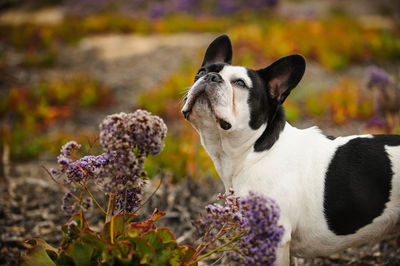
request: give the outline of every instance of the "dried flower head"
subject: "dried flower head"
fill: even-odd
[[[159,154],[163,148],[163,142],[167,132],[167,128],[162,119],[144,110],[139,109],[132,113],[127,114],[125,113],[121,113],[108,116],[104,119],[100,126],[101,131],[100,136],[100,141],[104,148],[109,151],[123,151],[125,152],[137,148],[141,154],[146,156]]]
[[[100,126],[100,141],[106,151],[102,154],[98,155],[88,155],[76,160],[71,156],[73,152],[79,149],[82,146],[74,141],[70,141],[62,147],[61,153],[57,158],[60,169],[51,169],[51,174],[59,180],[76,188],[81,188],[91,181],[98,185],[103,192],[118,193],[116,205],[120,210],[131,212],[140,205],[140,196],[142,193],[145,182],[146,176],[144,169],[144,164],[145,160],[148,155],[157,155],[162,149],[164,144],[163,142],[167,132],[167,128],[162,119],[144,110],[138,110],[133,113],[121,113],[108,116],[104,119]],[[75,202],[70,192],[64,196],[63,203],[63,210],[68,214],[80,208],[87,209],[91,204],[91,200],[83,200],[80,206]]]

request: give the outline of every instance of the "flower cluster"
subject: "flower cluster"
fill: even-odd
[[[368,79],[367,85],[368,87],[372,87],[376,86],[380,88],[385,88],[389,85],[392,80],[392,79],[388,73],[382,69],[379,68],[375,66],[370,66],[367,71]]]
[[[62,146],[61,150],[60,151],[62,155],[67,156],[71,156],[73,152],[80,149],[81,147],[81,145],[74,141],[69,141],[69,142]]]
[[[211,235],[212,239],[209,243],[214,242],[223,237],[230,240],[235,247],[228,253],[234,260],[239,260],[246,265],[272,265],[276,259],[276,251],[278,244],[281,240],[284,232],[284,228],[278,224],[280,212],[278,205],[271,199],[260,194],[250,191],[248,197],[242,197],[234,196],[233,189],[217,198],[225,200],[225,206],[217,204],[211,204],[206,207],[207,215],[199,221],[197,221],[196,225],[201,234]],[[229,230],[234,232],[230,232],[229,237],[226,236]]]
[[[240,200],[240,212],[243,224],[240,227],[241,230],[245,230],[246,234],[238,240],[239,252],[245,256],[245,265],[272,265],[276,259],[276,251],[278,243],[281,241],[284,231],[283,226],[278,225],[279,213],[280,215],[278,206],[274,200],[265,197],[259,194],[250,191],[249,196]]]
[[[125,113],[121,113],[108,116],[103,121],[100,126],[101,133],[100,134],[100,143],[108,150],[116,151],[124,153],[124,152],[132,149],[132,147],[137,147],[141,154],[146,156],[159,154],[163,148],[163,141],[166,135],[167,128],[162,119],[156,116],[152,116],[148,111],[142,110],[137,110],[136,112],[127,114]]]
[[[71,215],[79,211],[80,208],[77,201],[73,198],[73,196],[72,192],[69,191],[65,193],[63,198],[62,201],[62,205],[61,207],[62,211],[69,215]]]
[[[218,231],[218,227],[225,225],[234,224],[239,225],[243,224],[241,216],[239,212],[240,197],[234,196],[234,192],[231,188],[227,193],[217,195],[218,199],[225,201],[225,206],[215,203],[207,205],[205,208],[207,215],[201,219],[196,222],[196,226],[200,234],[203,235],[205,234],[207,229],[212,227],[214,228],[207,233],[213,237],[215,237]],[[217,227],[213,227],[215,224]]]
[[[85,188],[87,182],[91,181],[98,185],[103,192],[108,193],[116,193],[116,207],[125,212],[133,212],[140,203],[140,197],[146,176],[144,169],[144,161],[148,155],[155,155],[161,152],[164,144],[163,142],[167,132],[167,128],[162,119],[144,110],[138,110],[133,113],[128,114],[124,113],[114,114],[106,117],[100,125],[100,141],[106,151],[102,154],[98,155],[88,155],[76,160],[73,153],[80,148],[80,145],[74,141],[70,141],[61,148],[61,154],[57,157],[60,168],[57,170],[51,169],[51,174],[64,184],[69,184],[76,188]],[[64,196],[62,209],[69,214],[75,212],[79,206],[72,196],[70,191]],[[80,207],[85,209],[92,204],[90,200],[85,199],[80,201]]]

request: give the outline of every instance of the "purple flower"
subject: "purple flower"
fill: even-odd
[[[194,0],[175,0],[174,3],[175,10],[180,11],[187,11],[194,10],[198,8],[198,2],[200,1]]]
[[[367,129],[380,128],[382,129],[387,127],[387,123],[385,119],[384,118],[379,116],[375,116],[367,122],[366,127]]]
[[[88,197],[84,198],[81,204],[81,205],[83,209],[84,210],[88,210],[93,205],[93,201],[91,197]]]
[[[268,7],[272,7],[277,5],[279,1],[280,0],[251,0],[247,3],[249,4],[251,8],[256,9],[258,9]]]
[[[165,16],[166,12],[167,13],[165,4],[161,3],[156,3],[151,9],[150,13],[150,17],[153,19],[157,19],[161,17]]]
[[[221,0],[220,2],[219,0],[218,9],[219,13],[222,14],[226,15],[227,14],[231,14],[237,12],[240,8],[237,3],[231,0]]]
[[[82,146],[72,140],[62,147],[61,152],[57,159],[60,169],[52,169],[51,173],[61,181],[74,187],[81,189],[83,184],[91,181],[98,185],[100,189],[104,192],[118,193],[116,205],[120,210],[131,212],[140,205],[140,196],[142,193],[146,177],[146,173],[144,170],[144,164],[145,160],[148,155],[155,155],[162,151],[167,130],[167,128],[162,119],[144,110],[138,110],[133,113],[121,113],[107,116],[100,125],[100,141],[106,151],[102,154],[98,155],[88,155],[76,160],[72,159],[71,154]],[[71,201],[73,198],[71,193],[64,195],[63,204],[63,209],[66,213],[70,213],[79,208],[87,209],[92,205],[91,198],[84,199],[79,207],[77,202]]]
[[[222,195],[218,195],[218,199],[225,199],[225,206],[217,204],[211,204],[206,207],[207,216],[196,222],[196,226],[201,229],[202,233],[206,232],[208,228],[214,228],[210,233],[212,238],[219,237],[214,233],[220,228],[227,225],[244,234],[236,239],[235,244],[238,249],[227,253],[232,259],[239,260],[246,265],[272,265],[276,259],[276,249],[283,236],[284,230],[278,223],[280,212],[279,208],[275,201],[260,194],[253,192],[249,192],[249,196],[241,198],[233,195],[233,189]]]
[[[119,192],[121,196],[119,198],[117,202],[117,206],[127,212],[134,212],[134,211],[140,204],[140,199],[139,197],[142,193],[142,187],[134,187],[124,190],[122,190]]]
[[[391,78],[387,72],[375,66],[372,66],[367,69],[368,80],[367,85],[368,87],[372,87],[377,86],[384,89],[385,88],[388,86],[391,81]]]
[[[73,193],[69,191],[67,192],[66,192],[62,200],[62,205],[61,207],[62,211],[68,215],[71,215],[79,211],[80,208],[77,201],[73,198],[72,194]]]
[[[163,148],[165,135],[166,137],[167,128],[162,119],[144,110],[139,109],[133,113],[126,114],[126,113],[115,114],[109,116],[104,119],[100,126],[101,131],[100,136],[100,142],[106,150],[117,151],[123,150],[124,152],[138,148],[139,152],[146,156],[159,154]]]
[[[71,156],[72,153],[77,150],[80,149],[81,145],[74,141],[70,141],[63,145],[60,151],[62,155],[67,156]]]
[[[243,218],[243,222],[239,229],[246,231],[246,235],[238,239],[241,254],[245,254],[246,258],[251,258],[251,263],[249,264],[245,261],[246,265],[272,265],[276,259],[276,250],[279,242],[281,241],[284,231],[283,227],[278,224],[280,213],[279,208],[275,201],[260,194],[250,191],[249,196],[241,199],[239,207]]]

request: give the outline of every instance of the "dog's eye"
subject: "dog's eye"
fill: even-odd
[[[234,84],[240,87],[245,88],[247,87],[244,81],[240,79],[233,81],[233,85]]]
[[[198,79],[206,74],[206,70],[202,69],[200,69],[196,75],[195,77],[195,81],[199,80]]]
[[[197,76],[200,76],[198,77],[205,75],[206,74],[206,70],[202,69],[198,71]]]

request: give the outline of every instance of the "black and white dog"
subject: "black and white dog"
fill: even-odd
[[[299,55],[291,55],[280,59],[264,69],[253,70],[240,66],[231,66],[232,48],[230,40],[225,34],[213,41],[207,49],[202,65],[195,78],[195,82],[187,92],[182,113],[198,132],[203,145],[212,159],[226,189],[233,188],[237,195],[245,195],[251,190],[260,192],[276,200],[281,209],[280,223],[284,226],[285,232],[277,254],[276,265],[289,265],[290,255],[300,257],[324,256],[348,247],[400,233],[400,135],[362,135],[333,138],[323,135],[317,127],[302,130],[293,127],[285,121],[285,116],[282,104],[291,91],[300,82],[305,70],[305,59]]]

